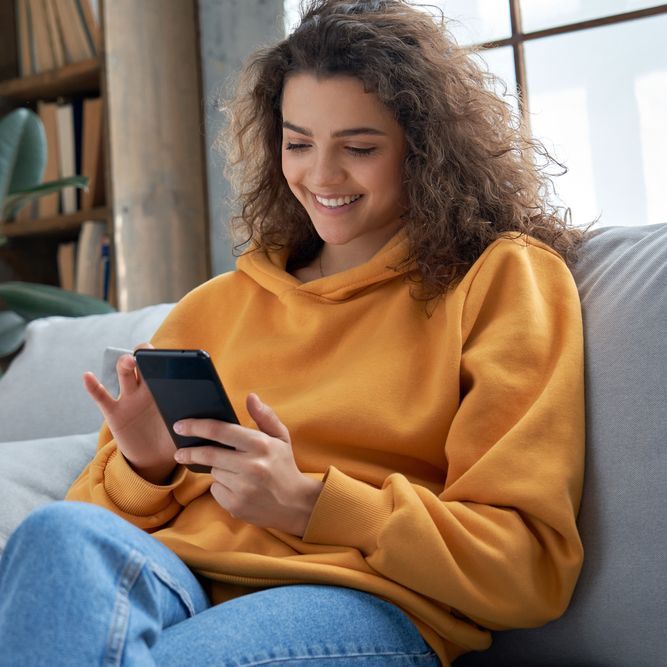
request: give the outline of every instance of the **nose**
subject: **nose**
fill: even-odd
[[[310,179],[313,186],[323,187],[340,184],[344,182],[346,178],[346,171],[336,158],[326,151],[323,151],[314,157],[314,161],[311,167]]]

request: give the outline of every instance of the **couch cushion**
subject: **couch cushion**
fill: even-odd
[[[0,442],[0,554],[10,534],[26,515],[34,509],[49,502],[62,499],[70,485],[94,455],[97,439],[97,431],[91,433],[33,440],[13,442]]]
[[[464,656],[456,665],[505,665],[509,667],[564,665],[612,667],[663,664],[667,609],[665,590],[667,523],[665,516],[667,409],[667,224],[638,227],[611,227],[598,230],[587,239],[574,275],[580,291],[585,327],[587,427],[587,454],[585,487],[579,522],[585,549],[584,568],[570,607],[562,618],[540,629],[497,633],[493,647],[484,654]]]
[[[104,351],[107,347],[131,348],[150,338],[171,308],[173,304],[161,304],[126,313],[114,313],[74,318],[52,317],[35,320],[29,324],[23,350],[14,360],[0,382],[0,442],[89,432],[100,427],[101,417],[98,408],[88,396],[82,384],[81,377],[84,371],[91,370],[101,377]]]

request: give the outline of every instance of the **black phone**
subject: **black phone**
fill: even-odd
[[[238,424],[238,419],[208,353],[197,349],[137,349],[134,354],[140,373],[152,395],[176,447],[184,447],[209,445],[229,447],[216,441],[190,436],[183,436],[174,432],[173,425],[176,421],[186,418],[210,418]],[[187,467],[194,472],[210,472],[210,467],[197,464],[192,464]]]

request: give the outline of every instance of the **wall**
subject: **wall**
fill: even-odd
[[[231,206],[225,201],[230,195],[230,187],[223,174],[224,158],[214,147],[215,140],[223,125],[223,115],[217,111],[218,101],[231,95],[235,76],[245,58],[257,48],[283,38],[283,0],[199,0],[199,19],[202,66],[202,83],[205,126],[205,155],[207,163],[211,266],[213,275],[233,269],[235,262],[226,223],[231,214]]]

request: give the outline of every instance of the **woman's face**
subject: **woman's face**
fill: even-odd
[[[310,74],[297,74],[287,79],[283,92],[282,109],[283,127],[282,170],[291,190],[306,210],[319,236],[328,244],[348,247],[358,255],[365,255],[369,258],[386,243],[402,224],[403,180],[402,167],[406,141],[403,130],[374,93],[365,93],[362,82],[350,76],[337,76],[321,80]]]

